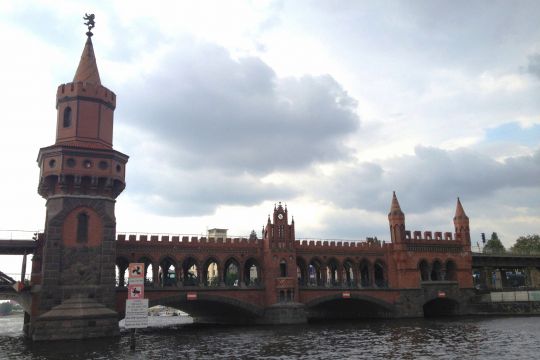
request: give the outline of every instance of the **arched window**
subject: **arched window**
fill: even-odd
[[[69,106],[64,109],[63,118],[63,126],[64,128],[69,127],[71,126],[72,118],[72,111],[70,107]]]
[[[422,260],[419,264],[419,268],[421,277],[421,281],[429,281],[430,279],[430,271],[429,266],[426,260]]]
[[[440,262],[441,261],[435,260],[432,265],[431,278],[432,281],[439,281],[443,280],[442,277],[442,266]]]
[[[83,213],[78,214],[77,219],[78,220],[77,227],[77,242],[84,243],[88,242],[88,218],[89,218],[87,214],[83,212]]]
[[[283,258],[280,262],[280,277],[287,277],[287,264],[285,260]]]

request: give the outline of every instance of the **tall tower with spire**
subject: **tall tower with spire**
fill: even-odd
[[[466,244],[470,246],[470,238],[469,219],[464,210],[459,197],[457,199],[456,210],[455,215],[453,219],[455,230],[456,238]]]
[[[388,215],[389,223],[390,227],[391,241],[394,243],[401,243],[405,241],[405,216],[401,208],[394,190],[393,194],[390,211]]]
[[[40,168],[38,192],[46,201],[46,213],[44,239],[41,260],[41,283],[32,300],[32,312],[26,328],[29,336],[36,340],[60,339],[110,336],[118,333],[117,315],[115,311],[115,235],[116,231],[115,200],[125,187],[125,167],[129,157],[113,149],[113,117],[116,104],[116,95],[101,83],[91,37],[94,24],[94,15],[86,15],[88,28],[87,39],[73,81],[59,86],[56,98],[57,117],[56,140],[54,144],[40,149],[37,161]]]

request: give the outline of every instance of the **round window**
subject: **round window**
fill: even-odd
[[[89,160],[85,160],[83,163],[84,168],[88,168],[87,169],[92,167],[92,162]]]
[[[54,168],[56,165],[56,160],[52,159],[49,161],[49,166],[50,168]]]
[[[108,167],[108,163],[105,161],[100,161],[99,164],[99,168],[102,170],[106,170]]]
[[[121,172],[122,169],[120,165],[116,165],[116,170],[118,173]]]
[[[68,160],[67,158],[66,164],[68,167],[73,168],[76,164],[76,163],[75,159],[71,158],[69,158]]]

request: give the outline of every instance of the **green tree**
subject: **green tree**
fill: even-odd
[[[511,252],[517,254],[529,255],[532,254],[540,254],[540,235],[536,234],[532,234],[534,235],[520,236],[516,241],[516,242],[510,249]]]
[[[13,309],[13,305],[9,302],[2,302],[4,303],[0,303],[0,315],[10,315]]]
[[[483,253],[490,254],[501,254],[506,252],[506,250],[504,246],[498,237],[497,233],[493,232],[490,239],[489,239],[484,247],[483,252]]]

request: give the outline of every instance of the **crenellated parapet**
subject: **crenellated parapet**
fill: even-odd
[[[249,247],[257,248],[262,247],[262,240],[258,239],[251,239],[242,237],[228,238],[221,238],[175,235],[157,235],[135,234],[117,234],[116,242],[117,246],[144,246],[148,245],[165,247],[169,246],[174,247],[182,246],[189,247],[197,247],[206,245],[212,247],[218,246],[229,247],[233,247],[237,246],[242,248]]]
[[[78,99],[89,100],[93,102],[98,102],[108,107],[112,110],[114,110],[116,106],[116,94],[103,85],[80,81],[78,82],[74,82],[62,84],[57,88],[57,98],[56,107],[58,108],[59,104],[69,101]]]
[[[372,251],[376,250],[381,251],[388,251],[393,248],[392,243],[387,243],[383,241],[374,241],[370,240],[362,241],[339,241],[317,240],[297,240],[294,247],[298,250],[326,251],[331,252],[334,250],[348,249],[362,251]]]
[[[422,235],[422,231],[414,231],[407,230],[405,233],[405,240],[408,242],[412,242],[435,241],[459,241],[459,234],[455,234],[455,236],[450,232],[446,232],[434,231],[436,232],[428,231],[424,231]]]

